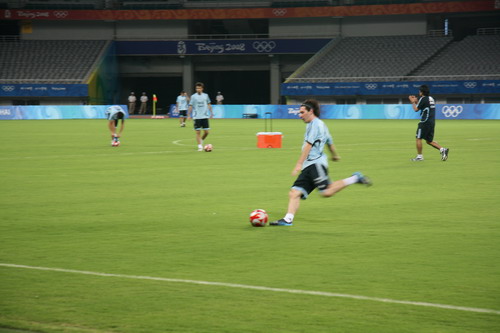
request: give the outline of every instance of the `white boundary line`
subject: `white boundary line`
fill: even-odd
[[[500,315],[500,311],[491,309],[478,308],[457,306],[442,304],[423,302],[406,301],[383,298],[338,293],[293,289],[277,288],[261,286],[256,286],[240,284],[194,280],[168,278],[119,274],[115,274],[87,271],[57,268],[42,267],[2,263],[0,263],[0,267],[18,268],[36,270],[70,273],[96,276],[109,277],[144,280],[160,281],[178,283],[182,283],[225,287],[266,291],[294,294],[329,297],[333,297],[362,300],[379,302],[436,308],[452,310]]]

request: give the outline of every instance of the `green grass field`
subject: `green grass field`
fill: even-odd
[[[342,179],[359,170],[372,177],[374,187],[353,185],[328,200],[314,193],[301,206],[293,227],[251,228],[247,215],[255,208],[267,209],[271,219],[282,218],[287,206],[287,192],[294,179],[290,173],[300,153],[305,125],[299,120],[275,120],[273,129],[284,133],[282,149],[256,149],[256,132],[264,130],[263,120],[211,120],[212,132],[207,142],[215,145],[213,153],[197,152],[191,127],[179,128],[177,120],[134,119],[127,121],[121,147],[111,148],[105,120],[0,121],[0,173],[2,181],[0,196],[0,332],[301,332],[500,332],[500,176],[500,121],[438,120],[435,140],[451,148],[448,162],[441,162],[439,152],[424,146],[425,162],[409,162],[415,156],[414,137],[417,121],[379,120],[326,120],[343,161],[329,164],[331,179]],[[192,281],[218,282],[222,285],[198,284]],[[76,271],[41,270],[36,267]]]

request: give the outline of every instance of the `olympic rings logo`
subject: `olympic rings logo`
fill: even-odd
[[[276,43],[273,41],[267,42],[269,41],[257,41],[253,42],[252,46],[256,51],[260,53],[265,52],[270,52],[276,47]]]
[[[274,14],[272,15],[279,16],[283,16],[287,13],[287,9],[283,9],[279,8],[281,9],[273,9],[272,13]]]
[[[477,86],[477,82],[464,82],[464,86],[467,88],[471,89],[476,87]]]
[[[66,11],[55,11],[54,14],[55,17],[58,18],[64,18],[68,16],[68,12]]]
[[[460,106],[455,106],[451,105],[451,106],[450,106],[447,105],[443,106],[441,111],[445,117],[450,118],[448,117],[452,117],[454,118],[458,116],[463,111],[463,107],[459,105]]]
[[[378,84],[374,83],[367,83],[366,85],[365,83],[365,88],[369,90],[373,90],[377,88],[378,86]]]
[[[2,90],[6,92],[10,92],[14,91],[15,87],[16,86],[4,86],[6,85],[2,86]]]

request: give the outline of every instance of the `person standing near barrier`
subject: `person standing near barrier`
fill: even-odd
[[[185,91],[181,91],[179,96],[177,97],[176,104],[177,109],[179,113],[180,127],[185,127],[185,119],[186,121],[188,107],[189,99],[186,92]]]
[[[423,154],[422,139],[426,140],[427,144],[439,150],[441,155],[441,160],[446,161],[450,150],[441,146],[433,140],[434,136],[435,122],[435,100],[430,95],[430,91],[427,85],[421,85],[419,89],[419,99],[414,95],[410,95],[409,99],[415,112],[420,111],[421,119],[418,125],[416,136],[416,142],[417,156],[411,160],[414,161],[423,161],[424,159]]]
[[[116,146],[120,145],[119,139],[124,129],[124,124],[126,112],[118,105],[114,105],[107,108],[105,114],[107,118],[108,122],[108,128],[111,133],[112,142],[111,143],[112,146]],[[119,119],[121,119],[121,124],[119,132],[117,130]]]
[[[131,92],[129,97],[128,98],[128,104],[129,114],[134,114],[136,105],[136,101],[137,99],[134,92]]]
[[[203,142],[209,134],[210,127],[209,126],[209,118],[213,118],[213,114],[212,110],[211,101],[209,97],[204,91],[204,84],[198,81],[195,86],[196,93],[192,95],[189,102],[188,115],[188,119],[194,119],[194,129],[196,132],[196,139],[198,146],[198,151],[203,151]],[[203,136],[201,133],[202,129],[204,131]]]
[[[363,184],[369,186],[373,183],[369,179],[360,172],[354,172],[351,177],[332,182],[328,175],[328,160],[326,154],[323,152],[325,145],[330,152],[332,161],[340,161],[340,157],[337,152],[330,133],[325,123],[319,119],[320,113],[320,107],[318,102],[312,99],[308,99],[300,106],[299,115],[302,120],[307,124],[301,154],[292,172],[293,176],[299,175],[289,192],[289,200],[287,214],[281,219],[270,223],[271,226],[292,226],[295,215],[300,205],[300,199],[305,200],[312,191],[317,187],[323,197],[330,197],[350,185],[355,184]]]
[[[222,105],[223,103],[224,97],[221,93],[220,90],[218,93],[217,91],[216,100],[216,101],[218,105]]]
[[[141,97],[140,98],[141,104],[139,112],[139,114],[145,114],[147,110],[147,106],[148,98],[145,92],[143,92]]]

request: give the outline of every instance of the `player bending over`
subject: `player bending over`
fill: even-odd
[[[111,106],[107,109],[105,113],[107,117],[108,121],[108,127],[111,133],[112,143],[111,141],[112,146],[118,146],[120,143],[119,139],[124,129],[125,112],[120,106],[114,105],[116,106]],[[121,125],[118,133],[117,130],[119,119],[121,119]]]

